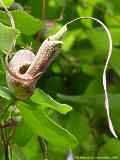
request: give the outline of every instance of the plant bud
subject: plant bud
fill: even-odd
[[[26,72],[28,68],[34,60],[35,56],[34,53],[33,53],[29,50],[21,49],[23,50],[18,51],[8,63],[7,66],[6,77],[8,85],[9,88],[12,93],[14,93],[15,96],[20,99],[25,99],[30,96],[31,96],[35,87],[36,81],[37,81],[36,77],[31,77],[30,75],[26,74]]]
[[[7,59],[6,67],[7,65],[6,77],[8,85],[9,88],[14,95],[18,98],[23,100],[31,96],[32,95],[35,88],[36,83],[38,79],[38,76],[41,75],[56,56],[58,50],[58,46],[63,43],[60,42],[62,41],[51,41],[47,40],[45,41],[44,41],[38,52],[36,56],[29,50],[23,49],[17,52],[9,62]]]
[[[59,48],[63,43],[63,42],[59,40],[67,32],[66,27],[65,25],[62,29],[55,34],[51,36],[44,41],[40,47],[35,57],[34,53],[27,49],[23,49],[19,51],[9,60],[7,58],[6,63],[6,69],[7,67],[6,73],[6,77],[8,85],[9,88],[14,95],[18,98],[23,100],[31,96],[32,95],[35,88],[36,83],[38,79],[38,76],[42,75],[42,74],[46,69],[52,61],[56,56],[59,50]]]

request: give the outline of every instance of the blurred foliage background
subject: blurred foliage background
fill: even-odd
[[[56,112],[52,116],[57,122],[76,136],[79,143],[77,147],[72,150],[75,159],[80,159],[80,156],[91,156],[93,160],[97,156],[107,156],[109,160],[113,156],[120,160],[120,143],[118,139],[114,139],[109,130],[104,106],[104,95],[102,83],[102,75],[108,50],[108,41],[106,33],[101,28],[98,24],[90,20],[81,20],[71,25],[68,32],[64,38],[64,44],[58,57],[57,57],[37,83],[37,87],[42,89],[59,102],[68,104],[73,107],[73,110],[66,115],[62,116]],[[59,30],[61,26],[72,19],[82,16],[92,16],[98,18],[107,25],[112,34],[113,42],[113,53],[108,70],[107,81],[110,99],[110,112],[113,122],[113,124],[118,135],[120,138],[120,62],[120,4],[119,0],[45,0],[16,0],[10,7],[12,13],[16,24],[17,29],[21,30],[21,34],[17,40],[17,49],[31,47],[35,53],[45,38]],[[40,156],[38,141],[33,136],[29,141],[29,143],[22,144],[21,149],[27,156],[28,160],[38,160]],[[66,159],[67,153],[64,149],[58,148],[48,144],[48,155],[50,160],[61,160]],[[0,20],[7,24],[9,23],[5,15],[0,11]],[[4,77],[4,73],[0,70],[0,83],[2,86],[5,82]],[[25,125],[21,132],[22,138],[22,142],[27,137],[23,134],[27,134]],[[54,136],[50,138],[54,140]],[[15,8],[18,10],[13,10]]]

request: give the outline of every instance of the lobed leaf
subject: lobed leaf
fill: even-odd
[[[0,50],[11,50],[11,46],[14,41],[17,37],[18,35],[19,37],[20,32],[17,30],[13,30],[12,28],[2,24],[1,22],[0,24]]]
[[[38,32],[44,25],[39,19],[35,18],[26,12],[22,10],[14,10],[12,11],[11,12],[11,13],[15,22],[16,28],[20,30],[22,34],[29,36],[34,34]],[[9,24],[8,18],[5,12],[4,11],[0,11],[0,17],[2,22],[6,24]]]
[[[75,147],[77,145],[77,141],[75,137],[69,132],[65,129],[63,128],[55,122],[42,110],[33,110],[35,111],[30,110],[30,106],[27,104],[21,101],[17,101],[17,107],[19,108],[22,115],[26,124],[31,128],[32,132],[46,139],[47,141],[55,146],[64,148]]]
[[[43,108],[50,108],[59,112],[62,114],[65,114],[72,110],[72,107],[66,104],[61,104],[58,102],[54,100],[48,95],[40,89],[36,89],[34,94],[31,98],[32,101],[38,104]]]

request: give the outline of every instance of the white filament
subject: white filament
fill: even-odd
[[[78,18],[77,18],[67,23],[66,26],[78,20],[83,19],[91,19],[99,23],[104,29],[108,36],[109,42],[109,49],[107,58],[104,69],[103,74],[103,79],[102,77],[103,81],[103,85],[105,98],[105,107],[107,114],[108,121],[109,127],[109,128],[111,132],[115,138],[119,138],[118,137],[113,127],[111,118],[110,117],[109,106],[109,102],[107,90],[107,86],[106,77],[107,67],[109,63],[110,58],[112,54],[112,37],[110,32],[104,23],[97,19],[98,18],[90,17],[80,17]]]

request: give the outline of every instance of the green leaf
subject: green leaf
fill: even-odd
[[[119,77],[120,75],[120,56],[119,49],[114,49],[114,51],[112,55],[112,57],[110,63],[112,68],[118,75]]]
[[[11,50],[11,46],[13,42],[17,37],[20,33],[18,30],[14,30],[10,27],[6,26],[1,23],[0,24],[0,50]]]
[[[13,154],[13,160],[37,160],[41,158],[39,157],[43,157],[42,156],[40,148],[40,145],[38,141],[38,138],[36,136],[32,136],[28,142],[25,146],[20,147],[20,145],[13,144],[12,146]],[[18,137],[21,136],[19,132],[18,134]],[[24,135],[26,136],[25,133]],[[22,142],[22,139],[21,140]]]
[[[72,110],[72,107],[66,104],[61,104],[58,102],[54,100],[48,95],[40,89],[36,89],[33,96],[31,98],[32,101],[38,104],[43,108],[50,108],[55,110],[61,113],[61,114],[65,114]]]
[[[1,145],[0,150],[0,160],[5,160],[4,148],[5,147]]]
[[[0,87],[0,97],[1,97],[7,100],[12,100],[13,97],[12,96],[8,89],[8,88],[1,86]]]
[[[63,128],[59,125],[54,122],[46,113],[41,110],[40,111],[36,110],[33,111],[27,108],[31,108],[30,107],[29,105],[23,102],[19,101],[17,102],[17,106],[20,110],[25,122],[31,129],[34,133],[46,139],[47,141],[55,146],[58,146],[64,148],[75,147],[77,145],[77,141],[75,137],[69,132],[65,129]]]
[[[64,39],[64,43],[63,47],[62,47],[65,52],[69,51],[71,49],[74,42],[76,38],[76,32],[75,31],[73,32],[69,32],[65,38]],[[79,33],[78,32],[78,34],[79,34]]]
[[[32,133],[30,128],[29,128],[27,124],[26,126],[26,124],[22,119],[22,122],[21,123],[17,125],[16,130],[11,140],[12,142],[13,143],[14,143],[20,146],[25,146],[29,141],[33,135],[33,133]]]
[[[13,148],[13,160],[28,160],[22,150],[18,145],[14,145]]]
[[[99,94],[101,93],[102,95],[103,91],[103,87],[101,83],[101,78],[100,80],[99,76],[94,79],[95,80],[90,81],[90,82],[85,92],[85,95],[92,95],[100,93]]]
[[[96,104],[96,100],[98,97],[98,95],[84,96],[83,95],[77,96],[71,95],[71,96],[59,94],[57,94],[58,99],[62,102],[65,103],[77,104],[78,106],[78,104],[81,105],[89,105],[90,106],[94,104],[95,102]],[[99,97],[101,96],[103,95],[99,95]]]
[[[12,3],[13,5],[14,0],[2,0],[7,7],[9,7]],[[0,2],[0,7],[2,7],[1,3]]]
[[[120,146],[120,142],[118,140],[114,139],[110,138],[112,139],[109,138],[105,144],[101,147],[100,148],[98,154],[98,156],[102,156],[107,157],[108,155],[109,159],[120,159],[120,151],[119,150]]]
[[[40,143],[37,136],[33,136],[29,141],[30,142],[26,143],[28,144],[23,147],[22,148],[23,153],[24,153],[27,158],[27,160],[37,160],[41,159],[42,160],[42,155],[41,150]]]
[[[106,33],[99,29],[93,29],[89,34],[88,32],[88,36],[89,36],[91,41],[96,49],[99,51],[99,48],[103,50],[103,48],[106,52],[107,55],[107,51],[108,45],[107,46],[108,40],[106,38]],[[118,24],[114,24],[113,27],[110,28],[111,36],[112,34],[113,47],[119,46],[120,42],[120,36],[119,38],[120,32],[119,26],[116,25]],[[114,47],[113,49],[113,55],[114,53]],[[100,53],[101,55],[101,52]]]
[[[113,45],[114,46],[119,46],[120,42],[120,35],[119,37],[120,33],[120,30],[118,26],[118,28],[116,27],[117,28],[114,27],[110,29],[112,35]]]
[[[107,35],[104,30],[100,29],[102,28],[98,28],[96,29],[92,29],[88,30],[87,34],[89,39],[93,45],[93,47],[99,52],[97,53],[104,54],[102,53],[107,52],[108,46],[108,42]]]
[[[14,10],[16,11],[12,11],[12,15],[13,15],[16,26],[23,34],[28,35],[32,35],[39,31],[40,31],[40,29],[44,26],[42,26],[43,24],[39,19],[35,18],[27,13],[27,12],[19,10]]]
[[[118,15],[120,14],[120,9],[119,0],[115,0],[113,1],[109,1],[111,2],[108,1],[110,5],[111,5],[110,10],[111,8],[111,12],[112,10],[115,16],[115,14]]]
[[[70,96],[58,95],[60,101],[61,100],[63,102],[69,103],[77,106],[78,107],[84,107],[81,109],[85,110],[87,107],[91,109],[91,107],[94,112],[94,117],[92,118],[100,120],[100,118],[105,118],[107,122],[106,115],[106,114],[104,106],[104,95],[100,94],[95,94],[97,95],[91,95],[85,96],[87,95],[79,96]],[[120,94],[112,94],[110,95],[109,96],[110,112],[111,118],[113,122],[114,127],[118,135],[120,135],[120,115],[119,117],[120,113],[120,106],[119,108],[120,100]]]
[[[66,128],[73,134],[76,136],[79,142],[79,145],[88,152],[90,153],[88,154],[92,154],[95,148],[94,137],[93,139],[92,131],[88,117],[86,117],[86,116],[82,114],[77,111],[73,111],[66,117],[65,118],[64,123]]]
[[[11,13],[13,17],[15,22],[16,28],[20,30],[22,34],[27,35],[29,36],[34,34],[41,30],[41,29],[44,25],[39,19],[35,18],[26,12],[22,10],[15,10],[11,11]],[[7,16],[5,12],[4,11],[0,11],[0,19],[1,19],[3,23],[8,24],[9,24],[9,21]]]

